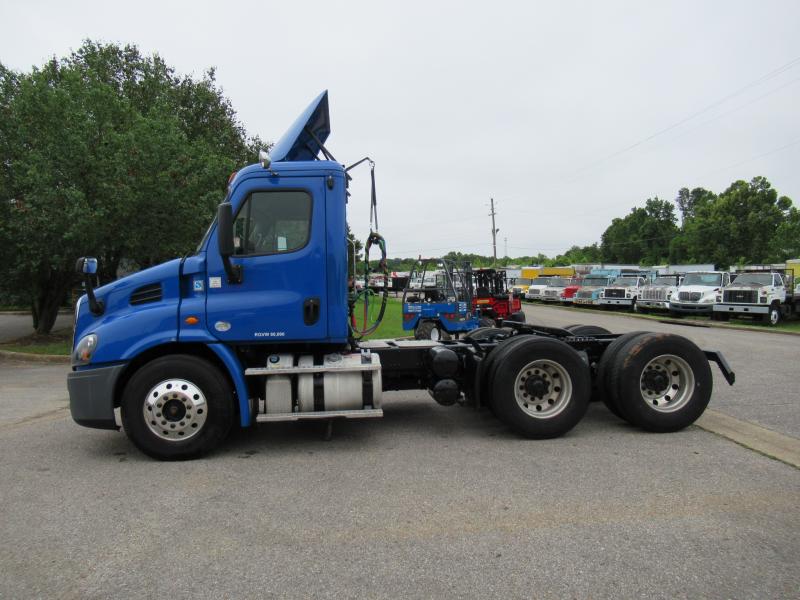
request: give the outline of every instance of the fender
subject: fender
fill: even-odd
[[[221,344],[208,344],[208,347],[215,353],[225,366],[234,384],[238,398],[240,413],[240,423],[242,427],[247,427],[251,425],[251,416],[248,389],[244,377],[244,370],[239,360],[231,348]]]

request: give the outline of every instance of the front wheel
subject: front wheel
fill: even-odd
[[[771,326],[775,326],[780,322],[781,318],[781,310],[779,306],[774,305],[770,306],[769,311],[765,319],[767,323]]]
[[[508,346],[508,350],[496,364],[494,371],[488,383],[492,393],[491,403],[497,416],[510,427],[525,437],[536,439],[545,439],[561,436],[573,428],[582,418],[586,412],[591,391],[591,380],[588,366],[583,361],[578,353],[565,343],[554,339],[526,336],[515,344]]]
[[[147,364],[134,374],[126,386],[121,403],[122,422],[126,434],[141,451],[154,458],[165,460],[183,460],[197,457],[212,450],[227,436],[234,419],[233,394],[227,378],[212,364],[205,360],[189,355],[176,355],[159,358]]]

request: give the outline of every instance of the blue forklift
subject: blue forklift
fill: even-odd
[[[440,259],[421,259],[414,265],[403,293],[402,304],[404,330],[413,332],[416,340],[448,340],[481,327],[493,327],[495,322],[491,319],[481,316],[480,312],[472,310],[472,279],[469,274],[470,268],[467,264],[463,268],[451,261]]]

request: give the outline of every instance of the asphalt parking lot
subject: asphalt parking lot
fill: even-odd
[[[238,432],[214,455],[188,463],[157,463],[140,454],[121,433],[83,429],[72,423],[66,406],[65,365],[38,365],[0,361],[0,597],[124,598],[129,597],[319,597],[756,598],[797,597],[800,590],[800,470],[694,426],[676,434],[656,435],[633,429],[596,404],[569,435],[549,442],[518,439],[486,411],[439,407],[423,393],[389,393],[382,421],[337,423],[332,441],[324,442],[318,424],[272,424]],[[716,375],[713,409],[800,439],[795,373],[800,337],[682,327],[678,330],[705,347],[723,350],[736,370],[739,382],[731,389]],[[612,315],[526,307],[530,320],[553,324],[595,322],[615,331],[677,327]]]

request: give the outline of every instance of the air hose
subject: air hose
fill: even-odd
[[[346,172],[365,161],[370,161],[371,175],[370,232],[365,245],[364,268],[364,283],[362,291],[356,291],[354,286],[353,292],[350,297],[349,307],[351,332],[354,339],[360,339],[375,332],[381,323],[384,316],[388,298],[390,279],[387,261],[386,241],[378,232],[377,201],[375,179],[375,163],[368,157],[347,168]],[[380,306],[377,316],[373,322],[369,323],[369,313],[373,297],[377,295],[369,286],[370,260],[370,250],[376,244],[381,254],[378,267],[383,276],[383,287]],[[360,300],[363,304],[363,318],[360,328],[356,320],[355,311],[356,305]],[[354,270],[354,281],[356,275]]]

